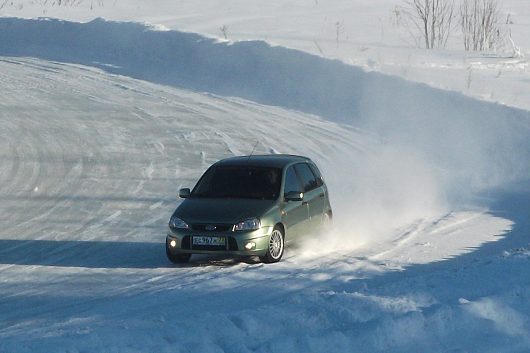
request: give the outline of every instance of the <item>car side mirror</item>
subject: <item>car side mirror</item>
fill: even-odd
[[[191,194],[191,192],[189,188],[183,188],[179,190],[179,197],[182,198],[189,198]]]
[[[286,201],[302,201],[304,196],[304,193],[302,192],[291,191],[284,195],[286,196],[284,197]]]

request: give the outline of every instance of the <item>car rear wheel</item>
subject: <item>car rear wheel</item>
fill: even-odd
[[[266,254],[260,258],[262,262],[267,263],[272,263],[280,261],[283,255],[284,249],[284,236],[283,232],[279,226],[275,226],[269,240],[268,248]]]
[[[191,254],[187,254],[183,253],[179,254],[174,254],[166,247],[166,254],[169,260],[173,263],[185,263],[189,261],[191,257]]]
[[[329,212],[327,212],[322,215],[321,224],[323,229],[325,230],[329,230],[332,226],[332,214]]]

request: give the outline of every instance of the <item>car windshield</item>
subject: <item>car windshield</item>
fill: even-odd
[[[276,200],[280,192],[281,178],[281,169],[250,166],[214,166],[207,170],[201,178],[192,192],[191,197],[218,198],[242,198],[259,199]]]

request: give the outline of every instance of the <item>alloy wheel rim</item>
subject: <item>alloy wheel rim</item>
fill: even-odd
[[[276,260],[277,259],[281,256],[283,249],[283,238],[281,232],[277,230],[274,230],[270,238],[269,247],[269,251],[271,255],[272,258]]]

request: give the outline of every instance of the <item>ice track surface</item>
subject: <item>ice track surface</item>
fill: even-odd
[[[439,291],[463,264],[472,268],[454,279],[453,288],[473,282],[475,271],[492,260],[475,257],[459,263],[407,271],[396,271],[413,264],[428,264],[464,253],[485,242],[499,240],[513,222],[482,211],[450,212],[435,219],[421,220],[391,232],[384,241],[326,248],[327,240],[316,239],[297,249],[288,249],[281,263],[264,266],[255,259],[230,259],[219,257],[196,256],[187,266],[173,266],[165,259],[164,242],[167,221],[178,202],[175,196],[179,187],[192,186],[203,171],[212,163],[224,157],[249,153],[257,142],[257,153],[279,152],[308,154],[333,174],[331,155],[339,151],[355,156],[369,154],[378,144],[364,133],[311,116],[236,99],[219,98],[112,75],[91,68],[23,58],[0,59],[0,135],[0,352],[342,352],[366,349],[373,351],[409,351],[414,347],[450,349],[464,345],[466,337],[479,337],[483,331],[473,329],[483,316],[470,314],[474,311],[490,313],[488,319],[496,321],[496,310],[510,314],[509,303],[499,309],[494,299],[480,300],[482,296],[499,295],[494,289],[475,292],[476,305],[463,308],[459,292]],[[493,325],[490,331],[498,334],[495,348],[509,342],[516,351],[528,345],[528,322],[515,313],[507,320],[509,333],[499,334]],[[527,261],[524,256],[508,256],[497,266],[501,271],[506,261]],[[398,329],[406,323],[407,331]]]

